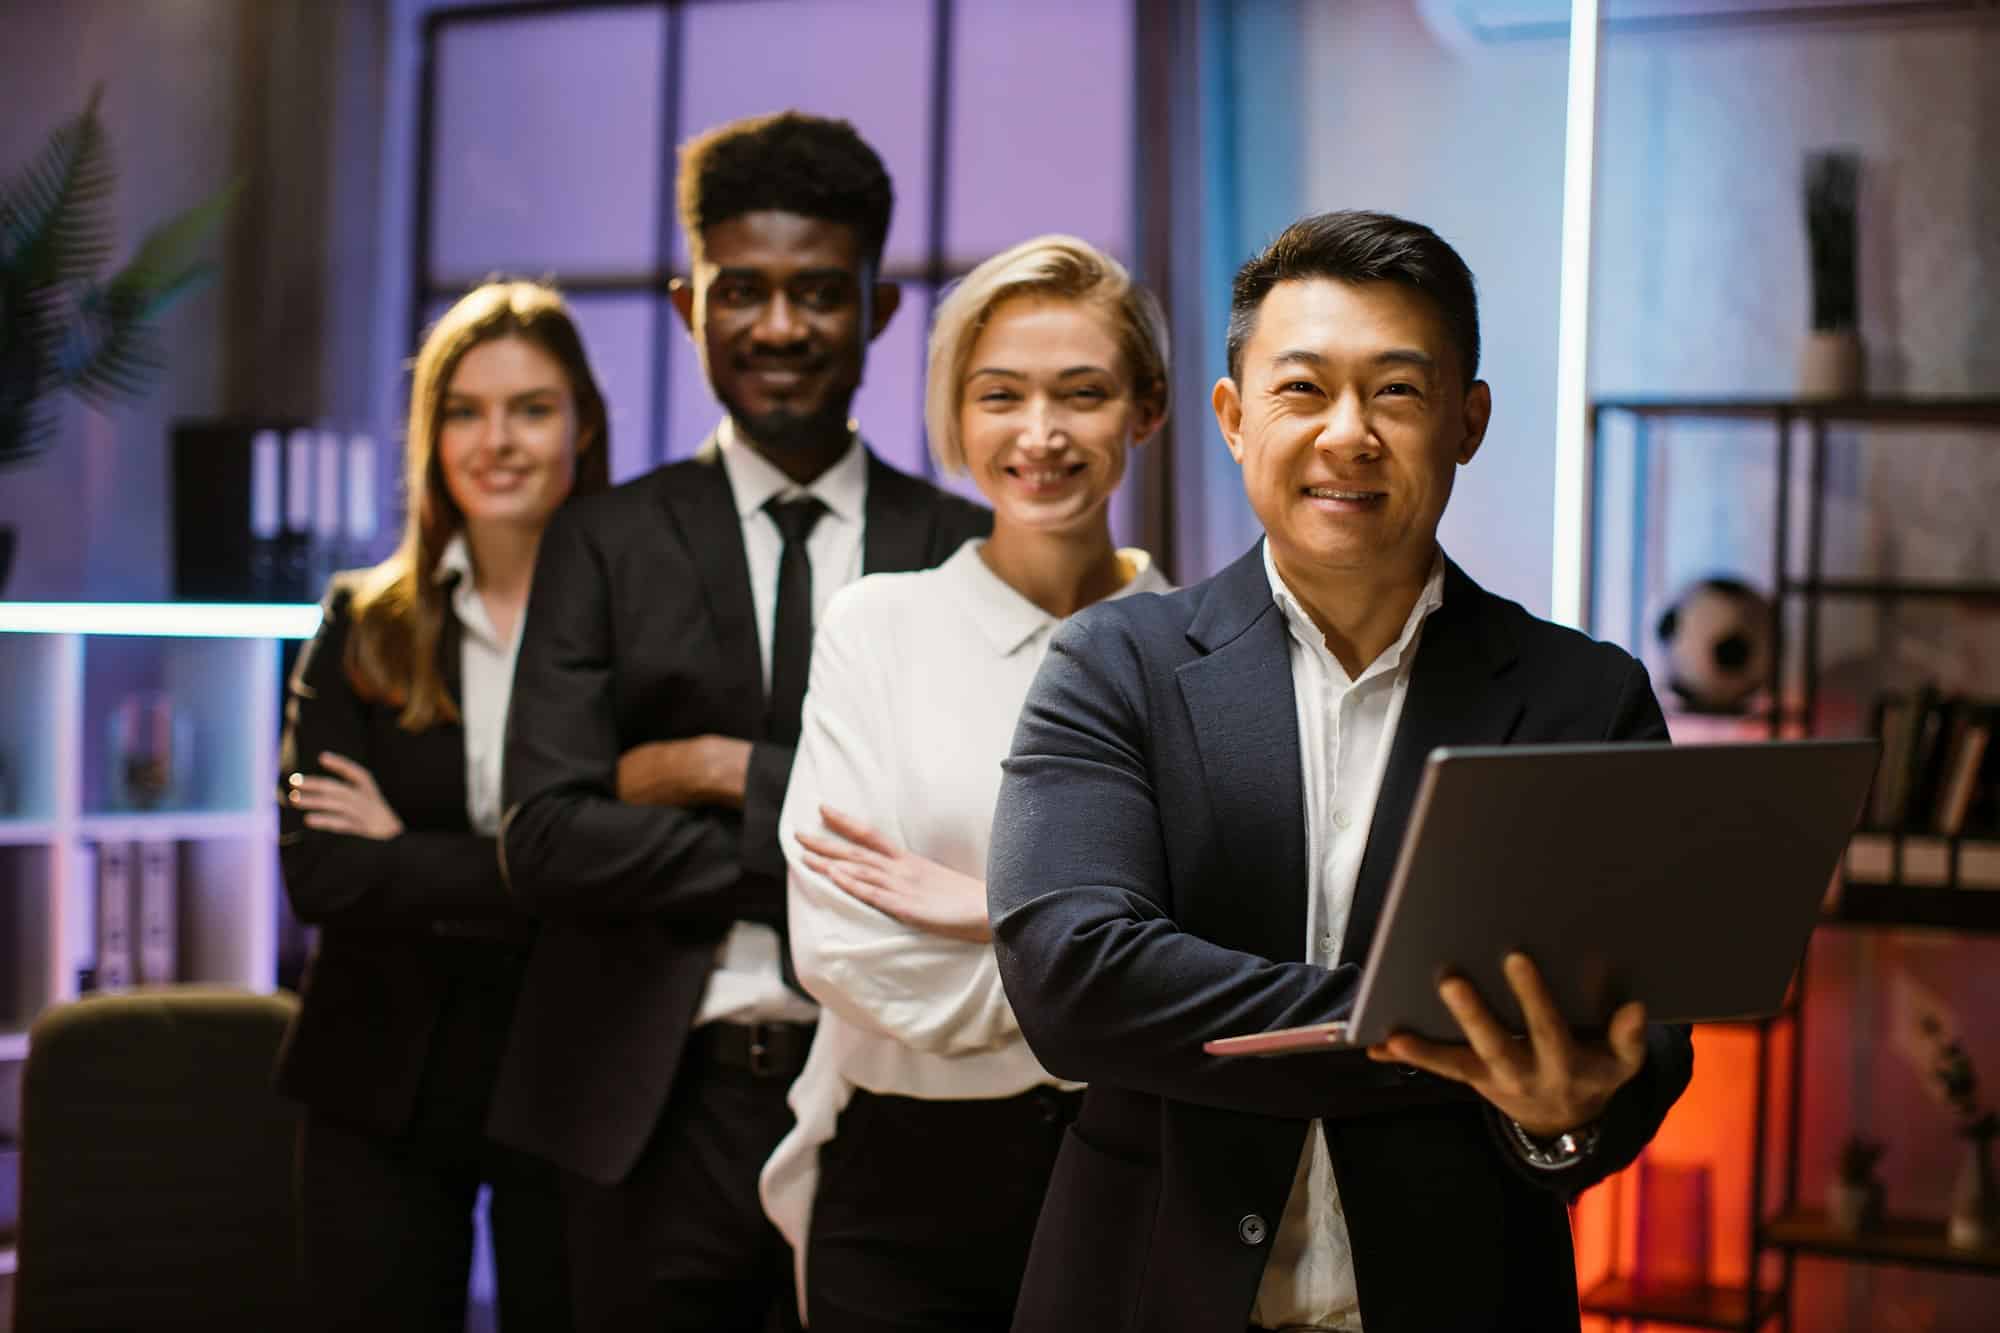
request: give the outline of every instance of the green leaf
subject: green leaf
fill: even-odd
[[[54,358],[53,379],[86,400],[100,406],[142,395],[155,375],[164,368],[164,355],[154,331],[139,321],[85,313],[69,325]]]
[[[204,201],[159,224],[148,232],[131,260],[106,283],[106,296],[112,305],[141,319],[153,318],[177,297],[206,277],[210,267],[197,259],[199,248],[217,226],[240,192],[240,182],[234,182]]]
[[[54,443],[59,422],[53,404],[45,400],[17,412],[9,411],[5,404],[0,404],[0,469],[14,468],[31,461]]]
[[[5,355],[10,367],[20,360],[30,359],[40,368],[42,392],[60,388],[56,369],[71,325],[77,317],[79,288],[75,283],[24,289],[9,324],[6,337],[11,345],[18,336],[19,346],[11,348]]]
[[[108,138],[98,114],[101,84],[79,116],[55,130],[39,155],[0,191],[0,269],[37,286],[88,279],[109,259],[115,238],[109,206],[116,178]]]
[[[99,117],[100,85],[80,115],[56,129],[39,155],[0,189],[0,469],[27,460],[54,442],[59,418],[51,397],[63,388],[98,406],[144,394],[165,364],[164,348],[151,322],[165,307],[215,274],[199,253],[240,191],[235,183],[147,231],[131,259],[106,280],[96,276],[111,256],[115,239],[109,208],[115,176],[107,135]]]

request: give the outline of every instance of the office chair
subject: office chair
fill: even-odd
[[[89,998],[45,1010],[32,1028],[22,1087],[21,1205],[15,1297],[15,1333],[193,1329],[266,1333],[295,1326],[301,1313],[292,1180],[296,1111],[271,1088],[274,1058],[298,1001],[287,992],[266,995],[179,985]]]

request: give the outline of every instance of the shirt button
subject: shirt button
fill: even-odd
[[[1329,955],[1334,951],[1336,940],[1331,932],[1324,932],[1320,937],[1320,948],[1323,953]]]
[[[1237,1230],[1240,1241],[1247,1246],[1259,1246],[1265,1241],[1267,1233],[1267,1224],[1261,1216],[1253,1213],[1246,1215],[1239,1220]]]
[[[1345,810],[1339,810],[1334,813],[1333,822],[1336,829],[1343,831],[1348,830],[1352,822],[1351,818]]]

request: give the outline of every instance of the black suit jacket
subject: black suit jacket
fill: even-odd
[[[505,775],[504,863],[511,887],[546,923],[533,954],[490,1125],[493,1135],[600,1183],[626,1176],[658,1121],[722,936],[735,920],[783,923],[786,871],[776,831],[793,749],[763,740],[765,707],[759,640],[739,517],[719,454],[713,450],[565,507],[543,537],[516,671]],[[990,512],[893,470],[870,455],[864,513],[863,572],[906,571],[932,567],[991,524]],[[710,733],[753,741],[744,809],[664,808],[625,804],[614,795],[617,757],[639,743]]]
[[[308,829],[281,789],[280,854],[285,889],[297,916],[320,927],[318,946],[304,982],[301,1007],[281,1051],[277,1074],[282,1091],[325,1113],[386,1134],[401,1131],[410,1120],[427,1065],[438,1056],[438,1027],[449,1005],[452,980],[485,943],[525,942],[534,925],[509,896],[500,873],[495,838],[472,833],[468,816],[463,726],[447,722],[413,734],[397,725],[398,708],[360,699],[347,680],[343,660],[350,624],[348,591],[337,581],[327,598],[320,630],[301,654],[291,677],[280,772],[323,773],[318,757],[324,750],[342,754],[369,769],[406,831],[393,839],[377,840]],[[453,698],[460,694],[460,626],[447,609],[439,646],[439,665]],[[487,1088],[444,1090],[452,1097],[483,1103]],[[481,1064],[456,1050],[441,1055],[456,1068]],[[484,1043],[485,1035],[468,1031],[457,1045]]]
[[[1285,623],[1256,548],[1216,578],[1166,597],[1134,597],[1093,607],[1060,629],[1023,710],[997,807],[988,884],[1002,977],[1025,1036],[1050,1073],[1092,1085],[1054,1172],[1014,1324],[1024,1330],[1236,1330],[1247,1320],[1313,1117],[1323,1118],[1347,1218],[1364,1323],[1370,1332],[1575,1329],[1578,1316],[1564,1197],[1632,1161],[1688,1081],[1692,1052],[1685,1030],[1653,1027],[1645,1069],[1613,1099],[1594,1158],[1557,1176],[1533,1172],[1502,1140],[1496,1115],[1456,1084],[1347,1055],[1228,1061],[1201,1053],[1206,1038],[1338,1019],[1348,1014],[1425,758],[1435,746],[1664,738],[1664,723],[1642,667],[1621,651],[1535,619],[1448,566],[1442,604],[1427,621],[1375,813],[1337,968],[1304,963],[1308,881],[1300,752]]]

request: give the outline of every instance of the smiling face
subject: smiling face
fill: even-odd
[[[1314,278],[1277,283],[1264,298],[1242,357],[1240,381],[1224,378],[1213,392],[1217,418],[1281,573],[1310,583],[1332,576],[1405,580],[1425,577],[1457,467],[1470,461],[1482,441],[1490,413],[1490,391],[1482,381],[1468,386],[1445,319],[1429,297],[1401,283]]]
[[[968,471],[995,511],[995,523],[1048,532],[1068,532],[1102,520],[1106,504],[1123,475],[1128,447],[1147,438],[1159,424],[1158,413],[1139,402],[1117,338],[1103,313],[1081,302],[1049,297],[1016,296],[993,307],[968,356],[960,387],[959,432]]]
[[[702,233],[690,285],[675,288],[674,305],[693,334],[712,390],[750,441],[783,467],[782,454],[844,446],[849,409],[861,379],[867,343],[885,327],[898,302],[893,284],[875,284],[856,229],[846,224],[773,210],[745,213],[710,225]]]
[[[503,336],[476,344],[461,356],[445,389],[439,416],[437,454],[447,489],[467,523],[505,523],[541,527],[572,490],[579,441],[574,391],[557,359],[524,337]]]

